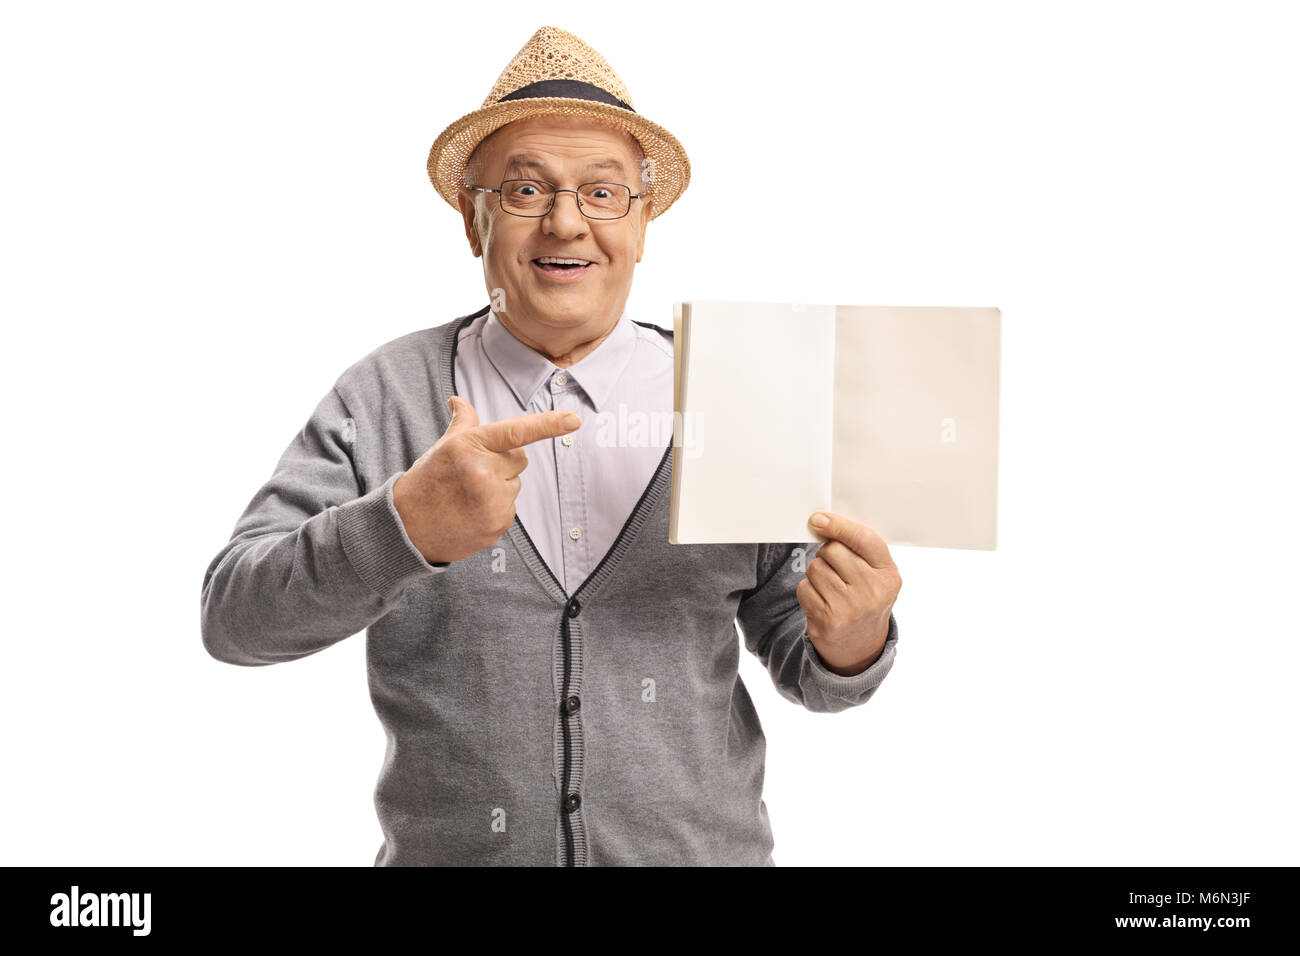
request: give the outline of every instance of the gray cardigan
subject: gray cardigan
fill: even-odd
[[[518,519],[495,545],[436,571],[413,546],[393,505],[392,484],[447,428],[458,330],[475,314],[391,340],[346,369],[287,448],[206,570],[202,592],[201,639],[212,657],[237,665],[264,665],[308,656],[365,629],[370,695],[388,740],[374,799],[384,837],[374,865],[772,865],[773,838],[762,793],[765,741],[757,713],[738,672],[737,621],[746,647],[764,663],[781,695],[813,711],[836,712],[869,700],[894,663],[898,626],[891,615],[887,642],[879,659],[860,675],[841,677],[825,667],[808,637],[795,589],[816,544],[669,545],[670,448],[610,550],[572,596],[563,590]]]

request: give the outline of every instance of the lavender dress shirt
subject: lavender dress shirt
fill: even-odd
[[[611,334],[579,362],[564,370],[514,337],[490,310],[460,331],[455,362],[455,391],[473,404],[481,423],[554,409],[575,411],[583,420],[582,427],[570,434],[525,445],[528,460],[516,505],[516,516],[567,593],[573,594],[606,554],[649,483],[672,438],[673,400],[673,345],[670,331],[638,325],[624,312]]]

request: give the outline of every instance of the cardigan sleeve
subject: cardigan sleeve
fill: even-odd
[[[319,402],[307,422],[285,449],[271,476],[254,495],[236,524],[232,536],[211,561],[203,579],[200,626],[204,648],[216,659],[237,665],[263,665],[306,657],[366,628],[396,605],[409,582],[445,571],[446,564],[430,564],[412,543],[394,506],[392,489],[400,470],[364,494],[353,459],[355,424],[336,384]]]
[[[818,544],[769,544],[761,546],[758,560],[759,584],[743,594],[736,616],[746,647],[765,665],[779,694],[813,712],[837,712],[866,702],[873,695],[894,664],[898,633],[897,623],[891,611],[886,642],[877,660],[860,674],[845,677],[830,670],[821,659],[806,631],[806,618],[795,591],[807,565],[815,553]]]

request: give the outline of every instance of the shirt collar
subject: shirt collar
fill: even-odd
[[[490,310],[481,334],[482,347],[488,358],[510,388],[523,410],[528,408],[536,392],[559,368],[547,358],[518,340],[500,321],[495,313]],[[634,325],[625,310],[612,331],[593,351],[565,371],[586,393],[596,411],[602,411],[615,385],[630,361],[637,339]]]

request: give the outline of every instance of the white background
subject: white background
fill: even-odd
[[[382,839],[371,802],[385,740],[368,698],[362,635],[298,662],[246,670],[207,657],[198,632],[201,575],[283,449],[343,368],[390,338],[477,310],[488,298],[456,213],[432,192],[423,163],[442,127],[480,105],[506,61],[545,23],[572,30],[603,53],[628,85],[639,112],[670,128],[689,149],[694,179],[680,202],[650,226],[630,305],[636,318],[664,318],[678,298],[998,306],[1004,315],[1000,545],[994,553],[895,548],[903,579],[898,662],[874,700],[840,715],[809,714],[779,697],[754,657],[741,666],[768,733],[767,796],[779,864],[1297,864],[1296,466],[1299,229],[1296,26],[1283,3],[1094,3],[955,3],[606,6],[268,3],[6,5],[1,28],[4,425],[3,864],[371,864]]]

